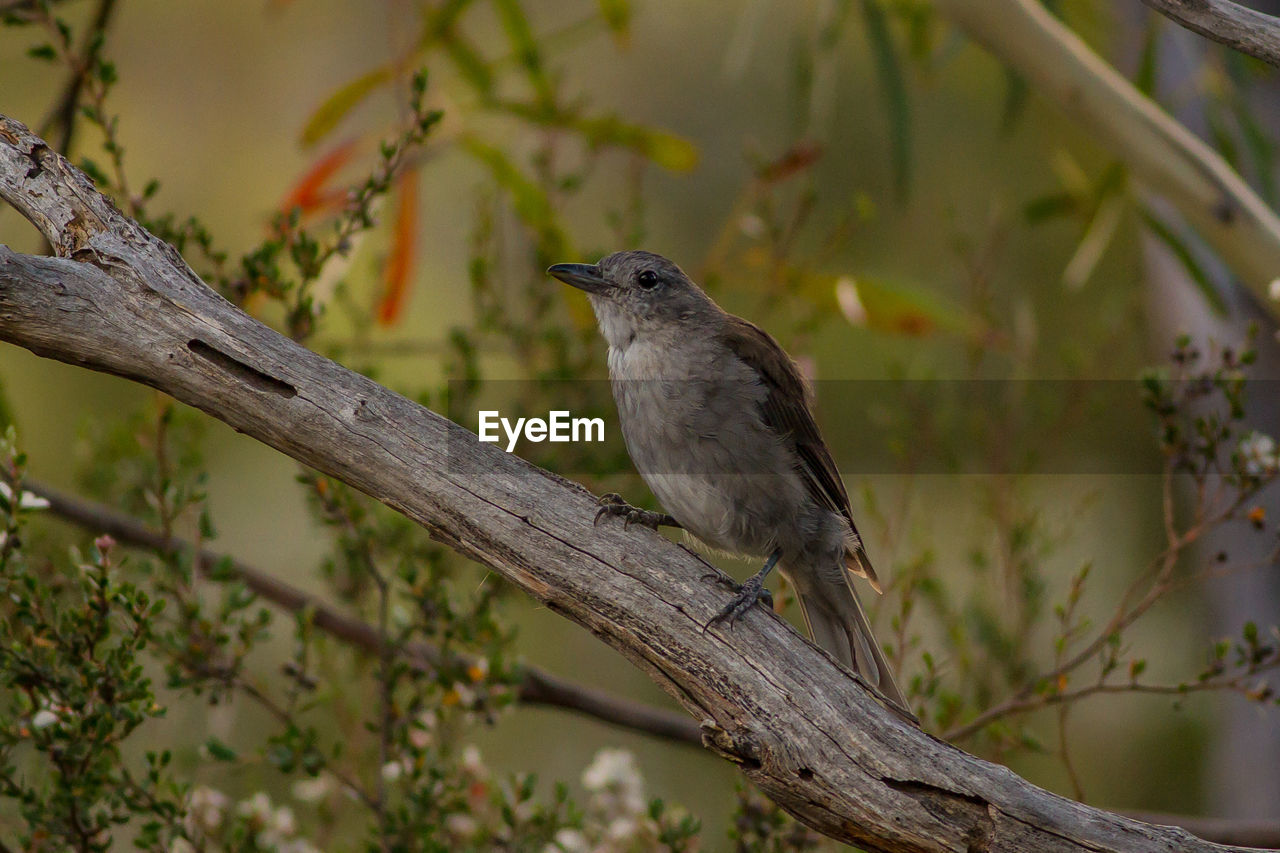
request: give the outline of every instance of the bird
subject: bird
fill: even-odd
[[[666,512],[659,513],[633,507],[616,494],[604,495],[595,520],[612,515],[650,527],[675,525],[712,550],[765,560],[763,567],[737,588],[734,596],[708,624],[733,623],[758,601],[773,602],[763,582],[777,566],[794,589],[811,638],[881,695],[891,708],[916,721],[872,630],[853,583],[856,575],[878,592],[882,589],[854,523],[848,494],[814,418],[811,391],[799,368],[772,336],[751,322],[724,311],[670,259],[644,250],[609,254],[596,264],[563,263],[550,266],[548,275],[586,292],[608,349],[607,362],[623,438],[634,465]]]

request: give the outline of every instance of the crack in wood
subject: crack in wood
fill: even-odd
[[[917,780],[904,780],[882,777],[881,781],[890,788],[908,795],[936,818],[948,824],[964,823],[968,824],[964,832],[967,853],[983,853],[993,848],[996,832],[995,811],[991,803],[983,797],[958,791]]]
[[[294,398],[297,394],[297,389],[292,385],[247,364],[199,339],[191,339],[186,346],[193,354],[202,358],[234,376],[254,388],[286,398]]]

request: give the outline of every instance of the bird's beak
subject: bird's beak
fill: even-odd
[[[549,275],[575,287],[592,294],[601,294],[611,287],[609,283],[602,275],[599,266],[595,265],[567,263],[552,265],[547,271]]]

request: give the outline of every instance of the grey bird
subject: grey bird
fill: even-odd
[[[656,528],[661,523],[680,527],[712,549],[767,560],[709,624],[734,621],[768,593],[763,580],[777,564],[796,591],[806,625],[815,642],[873,687],[898,711],[915,720],[876,641],[852,583],[854,574],[881,588],[853,522],[848,495],[812,415],[809,390],[797,366],[774,339],[752,323],[725,312],[672,261],[650,252],[630,251],[611,254],[596,264],[556,264],[547,273],[587,293],[608,348],[608,367],[625,443],[636,468],[669,515],[638,510],[615,495],[605,495],[600,512]]]

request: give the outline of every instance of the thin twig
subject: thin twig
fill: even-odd
[[[970,737],[997,719],[1097,692],[1121,692],[1113,689],[1088,689],[1084,692],[1036,694],[1039,685],[1056,683],[1061,677],[1075,670],[1099,653],[1117,635],[1131,625],[1161,600],[1178,583],[1173,574],[1181,555],[1210,530],[1232,517],[1252,497],[1250,492],[1242,493],[1221,509],[1206,514],[1202,488],[1198,493],[1193,522],[1186,531],[1178,532],[1172,511],[1173,497],[1172,463],[1167,461],[1163,480],[1164,523],[1168,545],[1128,587],[1109,622],[1078,652],[1037,677],[1028,680],[1024,686],[1007,699],[989,707],[967,723],[954,727],[943,734],[944,739],[955,741]],[[1133,598],[1147,582],[1146,592],[1136,603],[1130,604]],[[1122,688],[1132,692],[1148,692],[1136,685],[1127,685]],[[1196,689],[1211,689],[1198,684]]]
[[[231,683],[236,689],[252,698],[282,724],[289,725],[295,724],[292,715],[276,703],[262,690],[245,679],[237,678]],[[359,782],[341,770],[335,767],[325,758],[324,770],[331,775],[372,810],[379,811],[379,804],[376,798],[368,793]]]
[[[67,156],[73,140],[80,99],[96,58],[118,0],[100,0],[97,10],[83,40],[82,48],[77,56],[68,56],[71,72],[60,97],[40,125],[40,135],[48,135],[55,126],[61,130],[56,149]]]

